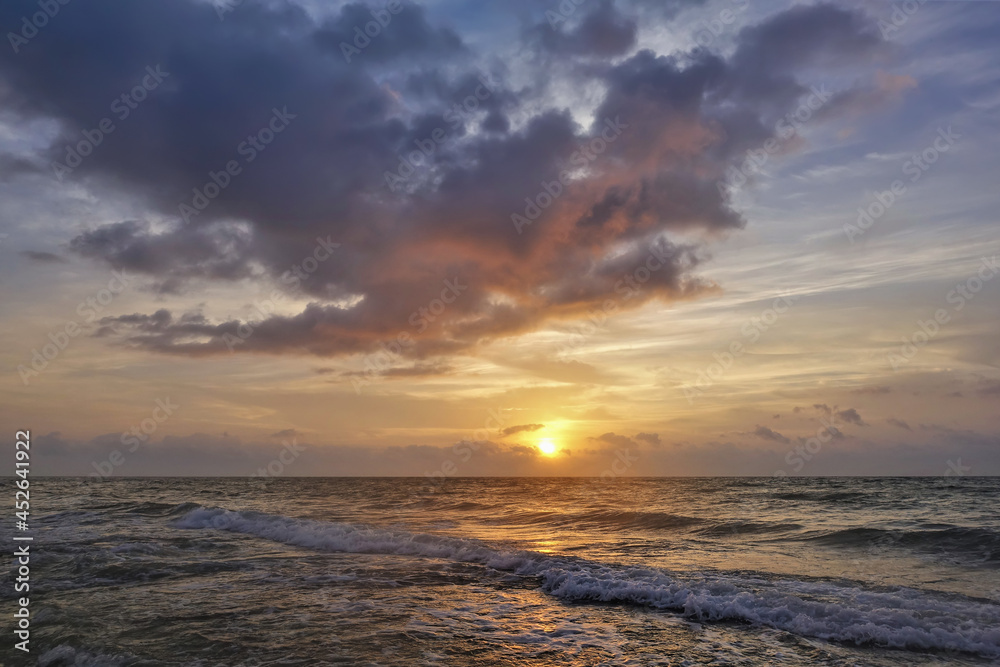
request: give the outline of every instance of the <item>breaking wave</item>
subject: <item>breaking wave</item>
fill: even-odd
[[[539,578],[541,590],[560,599],[583,602],[594,601],[636,605],[673,612],[698,621],[732,621],[757,624],[823,640],[914,650],[958,651],[993,658],[1000,657],[1000,604],[954,594],[935,594],[911,589],[873,590],[858,584],[770,577],[748,573],[736,575],[709,574],[683,577],[658,569],[626,567],[587,560],[519,550],[505,550],[475,540],[375,528],[352,524],[299,519],[277,515],[198,507],[173,521],[176,528],[224,530],[321,551],[417,556],[480,564],[494,569]]]

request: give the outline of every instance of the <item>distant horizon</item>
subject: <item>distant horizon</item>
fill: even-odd
[[[713,479],[717,478],[738,479],[888,479],[896,478],[904,479],[952,479],[957,477],[972,478],[1000,478],[1000,475],[979,475],[967,474],[959,476],[939,475],[789,475],[782,477],[771,475],[705,475],[659,476],[623,475],[614,479]],[[137,479],[257,479],[251,476],[225,475],[203,475],[130,476],[108,477],[99,480],[79,475],[35,475],[40,479],[52,478],[67,479],[93,479],[98,482]],[[304,476],[282,475],[284,476],[267,478],[270,481],[281,479],[289,480],[304,479],[400,479],[429,480],[422,476],[388,475],[324,475]],[[450,476],[447,480],[476,479],[587,479],[613,482],[598,476],[569,475],[550,476],[538,475],[509,475],[499,476],[481,475],[473,476]],[[13,479],[13,476],[3,476],[2,479]],[[439,481],[443,478],[433,478],[433,481]]]

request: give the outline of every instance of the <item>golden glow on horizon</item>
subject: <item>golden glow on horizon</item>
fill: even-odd
[[[547,456],[552,456],[556,454],[557,449],[551,438],[543,438],[538,442],[537,446],[541,453]]]

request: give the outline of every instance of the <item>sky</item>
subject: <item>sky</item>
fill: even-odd
[[[234,0],[13,2],[0,5],[0,177],[0,430],[31,430],[34,474],[110,477],[145,475],[307,476],[314,475],[506,476],[757,475],[1000,475],[1000,249],[996,213],[1000,206],[1000,3],[584,0],[335,3]]]

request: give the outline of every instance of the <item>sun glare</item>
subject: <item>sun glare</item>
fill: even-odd
[[[556,446],[550,438],[543,438],[538,442],[537,446],[541,453],[547,456],[551,456],[555,454],[557,450]]]

